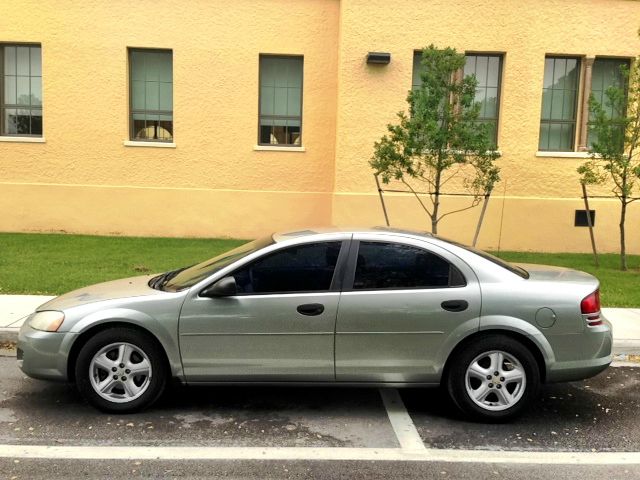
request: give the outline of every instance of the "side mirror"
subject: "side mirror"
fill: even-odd
[[[219,297],[225,297],[232,296],[237,294],[237,287],[235,279],[233,276],[228,276],[219,280],[202,291],[200,292],[199,296],[204,297],[214,298]]]

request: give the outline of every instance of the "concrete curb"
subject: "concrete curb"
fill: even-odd
[[[628,354],[614,354],[612,365],[617,366],[640,366],[640,355]]]
[[[614,355],[619,354],[623,354],[635,356],[640,356],[640,339],[614,339],[613,346],[613,351]]]
[[[15,328],[0,328],[0,342],[5,342],[14,343],[17,341],[18,337],[18,332],[19,330]]]

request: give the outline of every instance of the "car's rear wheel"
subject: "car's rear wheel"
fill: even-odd
[[[493,422],[508,421],[520,414],[537,393],[540,381],[540,374],[537,362],[527,347],[513,338],[501,335],[493,335],[480,338],[457,353],[448,372],[447,381],[447,388],[452,400],[465,415],[476,420]]]
[[[154,340],[142,332],[132,329],[119,327],[101,331],[90,338],[80,350],[75,367],[75,375],[78,389],[88,402],[103,411],[122,413],[131,413],[147,407],[157,400],[164,390],[167,373],[161,349]]]

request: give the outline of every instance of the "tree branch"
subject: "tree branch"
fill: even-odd
[[[438,222],[439,221],[443,218],[451,214],[460,212],[474,208],[480,203],[480,198],[476,198],[478,199],[474,199],[474,200],[470,206],[456,210],[448,212],[442,215],[438,218]]]
[[[417,193],[413,188],[412,186],[408,184],[404,179],[403,177],[402,181],[411,191],[414,195],[420,204],[421,206],[431,219],[432,215],[432,214],[424,204]]]
[[[441,187],[442,187],[446,184],[452,179],[459,175],[462,171],[463,170],[462,167],[458,167],[458,168],[454,173],[443,180],[441,182]]]
[[[415,178],[415,179],[423,182],[426,183],[432,187],[436,186],[435,185],[435,183],[429,178],[422,176],[418,176],[413,178]]]

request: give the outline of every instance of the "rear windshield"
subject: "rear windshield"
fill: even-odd
[[[530,274],[527,271],[520,267],[512,264],[495,256],[481,250],[455,242],[456,241],[446,240],[448,242],[477,255],[509,271],[523,278],[528,279]]]

